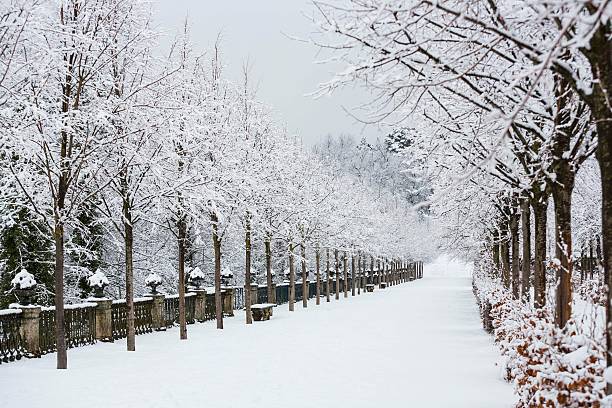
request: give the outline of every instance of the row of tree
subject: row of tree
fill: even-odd
[[[178,288],[180,337],[186,339],[185,292],[189,269],[198,266],[214,271],[218,329],[223,327],[221,300],[221,264],[243,271],[245,284],[250,284],[253,257],[265,271],[271,289],[274,252],[285,259],[301,261],[304,274],[308,249],[343,252],[392,259],[417,257],[427,237],[409,234],[424,221],[423,214],[413,213],[406,197],[398,197],[391,184],[381,191],[370,178],[358,177],[321,152],[308,152],[300,143],[272,121],[270,111],[257,100],[249,83],[249,69],[245,66],[242,84],[232,83],[225,78],[218,44],[207,54],[195,53],[186,28],[163,56],[157,56],[159,33],[152,29],[149,2],[129,0],[7,0],[0,5],[0,134],[3,282],[23,267],[38,276],[40,295],[55,304],[58,368],[67,368],[63,304],[87,293],[85,278],[100,268],[105,269],[127,304],[127,350],[135,350],[134,294],[143,291],[144,276],[151,271],[159,273],[170,287]],[[364,146],[372,153],[379,147]],[[252,319],[247,307],[247,324]],[[248,306],[250,291],[245,291]]]
[[[341,2],[315,2],[319,17],[313,18],[320,31],[312,40],[344,60],[348,66],[320,90],[326,93],[343,84],[362,81],[375,92],[371,121],[398,121],[404,128],[390,139],[397,149],[405,152],[409,169],[421,169],[435,183],[434,208],[452,227],[451,238],[473,251],[487,243],[505,285],[516,296],[528,301],[533,279],[533,303],[537,309],[546,306],[546,268],[552,268],[557,273],[552,283],[556,324],[562,328],[572,316],[572,284],[575,237],[592,239],[600,235],[604,284],[610,288],[612,264],[612,41],[612,2],[604,0],[577,1],[415,1],[349,0]],[[607,365],[612,367],[612,293],[606,292]],[[552,238],[554,251],[547,257],[547,236]],[[553,217],[552,234],[547,234],[549,212]]]

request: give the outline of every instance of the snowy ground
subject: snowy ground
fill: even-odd
[[[277,307],[271,321],[244,325],[242,313],[226,321],[226,329],[218,332],[212,322],[188,326],[189,341],[179,341],[177,329],[137,337],[137,352],[123,352],[126,343],[102,344],[70,350],[68,371],[54,370],[55,355],[0,366],[0,393],[3,407],[124,407],[128,408],[182,407],[325,407],[404,407],[483,408],[512,407],[514,399],[510,386],[502,381],[496,364],[498,354],[491,340],[481,329],[466,266],[444,259],[424,267],[425,279],[368,294],[316,306],[313,299],[305,311],[299,303],[291,315],[285,305]]]

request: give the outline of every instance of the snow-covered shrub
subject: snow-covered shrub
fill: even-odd
[[[485,270],[480,270],[474,273],[474,291],[482,312],[486,303],[491,305],[489,313],[494,332],[494,338],[504,359],[504,378],[512,383],[519,398],[516,407],[599,407],[604,394],[603,371],[605,367],[603,330],[599,330],[587,335],[585,326],[570,320],[562,330],[555,326],[554,311],[549,307],[537,310],[532,307],[512,298],[508,290],[504,289],[500,282],[489,277]]]
[[[21,271],[17,273],[11,281],[12,287],[16,289],[30,289],[36,287],[37,283],[35,277],[25,269],[21,269]]]

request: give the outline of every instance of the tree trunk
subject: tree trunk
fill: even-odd
[[[511,250],[511,255],[512,287],[512,291],[514,299],[519,299],[519,289],[520,291],[519,282],[520,263],[519,256],[519,215],[516,208],[514,208],[510,220]]]
[[[571,281],[573,266],[571,258],[572,254],[571,223],[571,191],[573,186],[565,186],[564,188],[553,188],[553,199],[555,204],[556,244],[555,256],[559,262],[557,266],[557,275],[558,285],[556,293],[556,322],[559,327],[564,327],[567,321],[571,318],[572,306],[572,288]]]
[[[610,106],[610,98],[612,94],[612,46],[610,42],[610,25],[609,20],[607,24],[600,24],[600,28],[594,33],[590,42],[590,52],[588,56],[591,63],[593,77],[597,80],[593,87],[591,108],[598,135],[598,142],[596,155],[600,169],[602,189],[602,258],[604,277],[604,282],[608,288],[612,288],[612,154],[612,114]],[[607,366],[612,366],[612,289],[607,290],[606,315]],[[607,383],[607,394],[612,394],[612,384]]]
[[[179,307],[180,340],[187,340],[186,314],[185,305],[185,253],[186,227],[186,223],[183,215],[180,215],[178,222],[178,270],[179,278],[178,283]]]
[[[343,287],[344,291],[344,297],[348,299],[348,263],[347,254],[345,250],[343,253],[343,269],[344,283]]]
[[[361,251],[358,255],[357,262],[357,273],[358,279],[357,294],[360,295],[361,293],[361,288],[363,280],[362,269],[362,262]]]
[[[302,302],[303,308],[307,308],[308,302],[308,288],[309,290],[307,279],[306,257],[305,248],[305,244],[302,242],[300,246],[301,254],[302,284]]]
[[[562,77],[557,75],[555,79],[556,111],[555,120],[555,128],[551,142],[552,157],[551,170],[556,176],[551,186],[555,212],[555,267],[557,275],[557,280],[555,318],[557,325],[562,328],[571,317],[572,288],[571,281],[573,270],[572,259],[571,213],[571,197],[575,179],[575,173],[577,166],[568,156],[572,151],[571,141],[574,129],[571,124],[575,119],[570,112],[573,93],[569,83]]]
[[[251,229],[249,215],[247,214],[246,224],[245,231],[245,280],[244,289],[246,320],[246,324],[252,324],[251,303]]]
[[[370,273],[372,280],[372,284],[375,284],[374,271],[374,258],[371,254],[370,259]]]
[[[222,241],[218,234],[218,218],[214,212],[211,215],[213,245],[215,265],[215,306],[217,329],[223,329],[223,309],[221,287],[221,247]]]
[[[293,243],[289,243],[289,263],[290,277],[289,294],[289,311],[294,311],[295,293],[295,276],[294,261],[294,257],[293,250],[294,252],[294,247]]]
[[[339,301],[339,287],[340,289],[339,281],[340,283],[339,276],[339,254],[337,249],[336,248],[334,252],[335,256],[335,284],[336,282],[335,299]]]
[[[269,303],[274,297],[272,285],[273,283],[272,270],[271,266],[272,262],[271,243],[269,237],[264,243],[265,248],[266,268],[267,289],[268,299]]]
[[[330,301],[330,289],[331,285],[330,278],[330,265],[329,248],[326,248],[326,302],[329,303]]]
[[[501,223],[500,230],[500,254],[502,270],[502,282],[505,288],[510,289],[510,259],[509,246],[508,225],[507,220],[504,219]]]
[[[539,308],[545,307],[546,301],[546,267],[545,262],[546,258],[547,228],[547,199],[542,197],[540,202],[539,198],[532,200],[532,208],[534,213],[535,231],[535,242],[534,253],[535,257],[534,272],[534,307]]]
[[[526,199],[521,199],[521,221],[522,243],[522,267],[521,290],[521,298],[528,303],[530,298],[530,286],[531,264],[531,224],[530,216],[531,218],[529,201]]]
[[[318,245],[315,253],[316,271],[316,305],[320,305],[320,250]]]
[[[493,262],[495,270],[494,272],[497,277],[500,272],[500,240],[499,231],[496,227],[492,233],[492,252]]]
[[[355,296],[356,292],[356,279],[355,270],[356,272],[355,263],[355,258],[354,254],[351,254],[351,276],[352,280],[351,285],[351,296]]]
[[[65,324],[64,313],[64,292],[63,283],[64,261],[64,230],[63,225],[56,215],[54,229],[55,251],[55,286],[55,312],[56,330],[57,365],[57,369],[67,369],[67,356],[65,334],[64,328]]]
[[[123,203],[124,246],[125,252],[126,282],[126,297],[127,317],[126,321],[127,327],[127,351],[135,351],[135,323],[134,300],[133,279],[134,281],[133,270],[133,230],[132,217],[129,198],[124,190]],[[124,183],[124,188],[127,188],[127,180],[122,180]]]

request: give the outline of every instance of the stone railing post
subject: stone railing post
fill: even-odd
[[[104,298],[88,298],[87,302],[96,304],[96,325],[95,334],[96,340],[103,341],[113,341],[112,332],[112,323],[111,310],[112,300]]]
[[[164,312],[164,307],[165,295],[157,293],[158,294],[152,294],[146,295],[152,298],[152,307],[151,311],[152,319],[152,326],[155,331],[162,331],[166,329],[166,326]]]
[[[256,284],[251,284],[250,287],[251,293],[250,297],[251,303],[251,305],[259,303],[258,302],[258,285]]]
[[[196,321],[201,322],[205,322],[205,315],[206,293],[206,289],[193,289],[189,291],[195,293],[196,293],[195,300],[195,313],[194,317]]]
[[[40,356],[40,347],[39,330],[41,307],[39,306],[19,306],[18,308],[22,311],[21,316],[20,335],[24,340],[27,353],[33,356]]]
[[[234,316],[234,288],[230,287],[222,287],[222,295],[223,313],[227,316]]]

